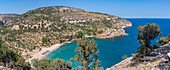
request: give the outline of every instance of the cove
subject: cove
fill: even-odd
[[[158,36],[153,42],[152,40],[152,44],[156,44],[156,39],[157,41],[160,37],[164,37],[170,34],[170,19],[159,18],[155,19],[149,18],[124,18],[127,20],[131,22],[132,22],[132,27],[125,28],[125,30],[128,35],[129,36],[124,36],[113,38],[115,39],[98,39],[94,38],[97,44],[97,48],[99,49],[99,53],[98,55],[101,62],[101,66],[105,69],[110,67],[123,60],[122,59],[121,57],[124,55],[128,55],[129,58],[133,52],[134,53],[135,53],[137,49],[140,45],[137,40],[138,29],[137,28],[141,25],[146,25],[148,23],[155,23],[159,25],[162,33],[162,35]],[[76,54],[75,49],[78,47],[76,41],[72,42],[74,43],[65,44],[63,45],[59,48],[55,50],[46,56],[45,58],[52,59],[61,58],[59,59],[64,59],[65,61],[69,61],[71,57],[73,59]],[[76,64],[75,66],[73,61],[73,68],[77,67]],[[91,39],[93,38],[88,38]]]

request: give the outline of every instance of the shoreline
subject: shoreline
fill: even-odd
[[[71,43],[79,39],[74,39],[68,42],[64,42],[61,44],[55,44],[51,46],[46,48],[42,48],[42,50],[37,52],[33,53],[31,58],[27,59],[26,61],[31,63],[31,60],[34,59],[39,59],[39,60],[44,58],[49,54],[55,50],[56,50],[64,44],[67,43]],[[113,38],[121,36],[126,36],[129,34],[125,33],[125,31],[123,28],[123,32],[117,34],[113,34],[110,36],[103,36],[105,37],[101,36],[89,36],[85,35],[85,37],[94,37],[98,39],[104,39]],[[130,27],[133,25],[129,25],[124,28],[129,27]]]
[[[27,59],[26,61],[30,63],[31,63],[31,60],[34,59],[39,59],[39,60],[44,58],[49,54],[55,50],[56,50],[62,46],[63,45],[67,43],[71,43],[77,40],[78,39],[74,39],[68,42],[64,42],[61,44],[55,44],[51,46],[46,48],[42,48],[42,50],[34,53],[31,58]]]
[[[31,58],[27,59],[26,61],[31,63],[31,60],[34,59],[39,59],[39,60],[44,58],[49,54],[55,50],[56,50],[62,46],[63,45],[67,43],[71,43],[79,39],[74,39],[68,42],[64,42],[61,44],[55,44],[51,46],[46,48],[42,48],[42,50],[34,53]],[[87,37],[94,37],[98,39],[108,39],[109,38],[102,37],[101,38],[93,36],[84,36]],[[119,35],[111,37],[108,37],[111,38],[122,36],[122,34]],[[123,36],[125,36],[124,34]],[[44,53],[44,54],[43,55],[43,53]]]
[[[55,50],[56,50],[62,46],[63,45],[67,43],[71,43],[79,39],[74,39],[68,42],[64,42],[61,44],[55,44],[51,46],[46,48],[42,48],[42,50],[34,53],[31,58],[27,59],[26,61],[30,63],[31,63],[31,60],[34,59],[39,59],[39,60],[44,58],[49,54]],[[113,38],[116,37],[129,35],[125,33],[123,34],[120,33],[120,34],[110,37],[102,37],[88,36],[84,36],[87,37],[94,37],[98,39],[104,39]]]
[[[42,50],[40,51],[38,51],[32,55],[33,56],[25,61],[32,63],[31,62],[31,60],[34,59],[42,59],[46,56],[51,52],[57,49],[62,45],[64,44],[54,44],[56,45],[52,45],[51,47],[46,48],[42,48]],[[48,52],[44,54],[43,55],[44,52]]]
[[[43,58],[44,58],[49,54],[55,50],[56,50],[62,46],[63,45],[67,43],[71,43],[77,40],[78,39],[74,39],[68,42],[63,42],[62,44],[58,44],[60,45],[55,47],[57,48],[54,48],[50,51],[46,53],[45,53]],[[54,44],[53,46],[55,46]],[[56,45],[57,45],[57,44],[56,43]],[[51,47],[52,47],[52,46],[51,45]],[[50,48],[50,47],[49,46],[49,48]],[[42,59],[42,58],[41,57],[41,59]]]

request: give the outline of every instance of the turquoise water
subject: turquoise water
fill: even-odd
[[[137,28],[138,28],[139,25],[143,25],[142,26],[148,23],[155,23],[159,25],[160,27],[161,32],[162,30],[162,35],[156,38],[153,42],[155,44],[156,39],[158,39],[162,36],[168,36],[166,35],[170,34],[170,19],[146,19],[142,18],[140,19],[136,19],[128,18],[129,21],[132,22],[133,26],[125,29],[128,34],[128,36],[116,37],[118,38],[112,39],[96,39],[95,37],[96,42],[98,46],[97,46],[99,50],[99,59],[101,62],[101,66],[106,69],[106,68],[110,67],[119,62],[122,60],[121,56],[126,55],[128,55],[130,57],[132,53],[135,53],[137,49],[140,45],[137,40],[136,36],[138,32]],[[75,41],[74,43],[66,44],[65,44],[56,50],[50,53],[46,58],[52,59],[59,58],[63,59],[67,61],[69,61],[71,57],[73,59],[76,54],[75,50],[77,46]],[[74,64],[73,67],[76,67]]]

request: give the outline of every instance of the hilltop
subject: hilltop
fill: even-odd
[[[1,36],[3,41],[4,41],[3,45],[5,46],[9,46],[10,49],[21,54],[24,58],[29,58],[33,57],[31,55],[35,53],[40,51],[42,47],[49,47],[55,44],[60,43],[72,41],[79,38],[82,33],[87,36],[101,38],[111,38],[117,36],[123,35],[127,35],[125,32],[124,28],[132,26],[131,22],[128,21],[119,17],[113,16],[111,15],[94,12],[88,12],[81,9],[74,8],[61,6],[55,6],[51,7],[46,7],[40,8],[33,10],[31,10],[21,15],[7,15],[7,17],[1,16],[0,14],[0,21],[2,21],[4,26],[2,27],[0,31],[2,35],[0,35]]]

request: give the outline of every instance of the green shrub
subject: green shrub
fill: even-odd
[[[103,30],[98,31],[99,34],[102,34],[103,32]]]
[[[128,55],[123,55],[122,58],[123,60],[129,57],[126,56]]]
[[[90,36],[91,34],[92,33],[88,33],[86,34]]]
[[[46,37],[43,37],[42,40],[43,43],[47,43],[50,42],[50,39]]]
[[[162,45],[167,44],[169,41],[170,43],[170,34],[166,37],[161,37],[160,40],[157,40],[158,43]]]
[[[81,31],[79,31],[75,34],[77,38],[82,38],[83,34]]]

